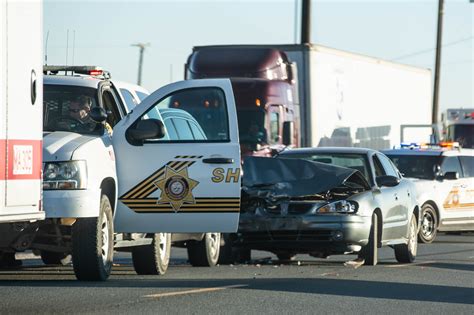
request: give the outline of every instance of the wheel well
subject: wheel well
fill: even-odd
[[[415,216],[418,223],[419,221],[420,210],[418,206],[416,206],[414,210],[413,209],[413,213],[415,214]]]
[[[422,206],[422,209],[424,205],[427,204],[431,205],[434,209],[436,213],[437,217],[437,226],[435,227],[438,227],[440,222],[440,215],[439,210],[435,202],[431,200],[429,200],[425,202]]]
[[[377,247],[380,248],[382,247],[382,242],[383,224],[383,219],[381,210],[378,208],[373,211],[377,214],[377,224],[378,238],[378,242]]]
[[[100,187],[103,194],[104,194],[108,197],[111,204],[112,210],[114,213],[116,200],[116,195],[115,182],[113,178],[105,178],[102,182]]]

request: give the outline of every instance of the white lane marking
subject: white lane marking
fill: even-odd
[[[148,298],[157,298],[173,296],[192,294],[201,293],[212,292],[224,290],[234,288],[248,287],[248,285],[242,284],[240,285],[233,285],[218,287],[205,288],[197,289],[182,291],[170,292],[155,294],[146,295],[143,297]]]
[[[396,268],[409,266],[422,265],[426,265],[436,263],[436,261],[422,261],[424,262],[411,263],[403,264],[387,265],[384,267],[392,268]]]

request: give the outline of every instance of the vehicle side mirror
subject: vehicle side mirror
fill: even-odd
[[[90,110],[89,114],[90,118],[94,121],[98,123],[100,123],[104,122],[107,118],[108,116],[106,112],[103,108],[99,107],[94,107]]]
[[[392,187],[396,186],[400,183],[400,179],[397,177],[388,175],[384,175],[382,176],[378,176],[376,179],[377,185],[381,187],[385,186],[388,187]]]
[[[441,179],[451,180],[455,180],[459,179],[459,173],[457,172],[446,172],[445,174],[441,176]]]
[[[287,121],[283,122],[283,144],[287,146],[293,145],[294,135],[294,122],[292,121]]]
[[[141,145],[144,140],[151,139],[159,139],[165,137],[165,129],[162,121],[155,119],[145,119],[147,120],[142,120],[137,123],[126,131],[126,136],[128,140],[134,144]]]

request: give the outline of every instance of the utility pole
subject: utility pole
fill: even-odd
[[[444,0],[439,0],[438,9],[438,19],[437,34],[436,57],[435,63],[434,86],[433,96],[432,119],[432,124],[436,124],[438,119],[439,103],[439,88],[440,74],[441,58],[442,36],[443,21],[444,7]]]
[[[136,44],[132,44],[131,46],[139,47],[139,57],[138,74],[137,85],[141,85],[142,71],[143,59],[143,55],[146,47],[148,47],[151,45],[148,43],[138,43]]]

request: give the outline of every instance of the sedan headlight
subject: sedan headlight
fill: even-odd
[[[43,168],[43,189],[48,190],[87,189],[87,176],[86,161],[69,161],[67,162],[54,162],[44,163]]]
[[[358,208],[358,206],[357,202],[353,201],[343,200],[338,200],[340,201],[336,201],[328,203],[322,206],[316,210],[316,213],[344,213],[351,214],[357,212]]]

